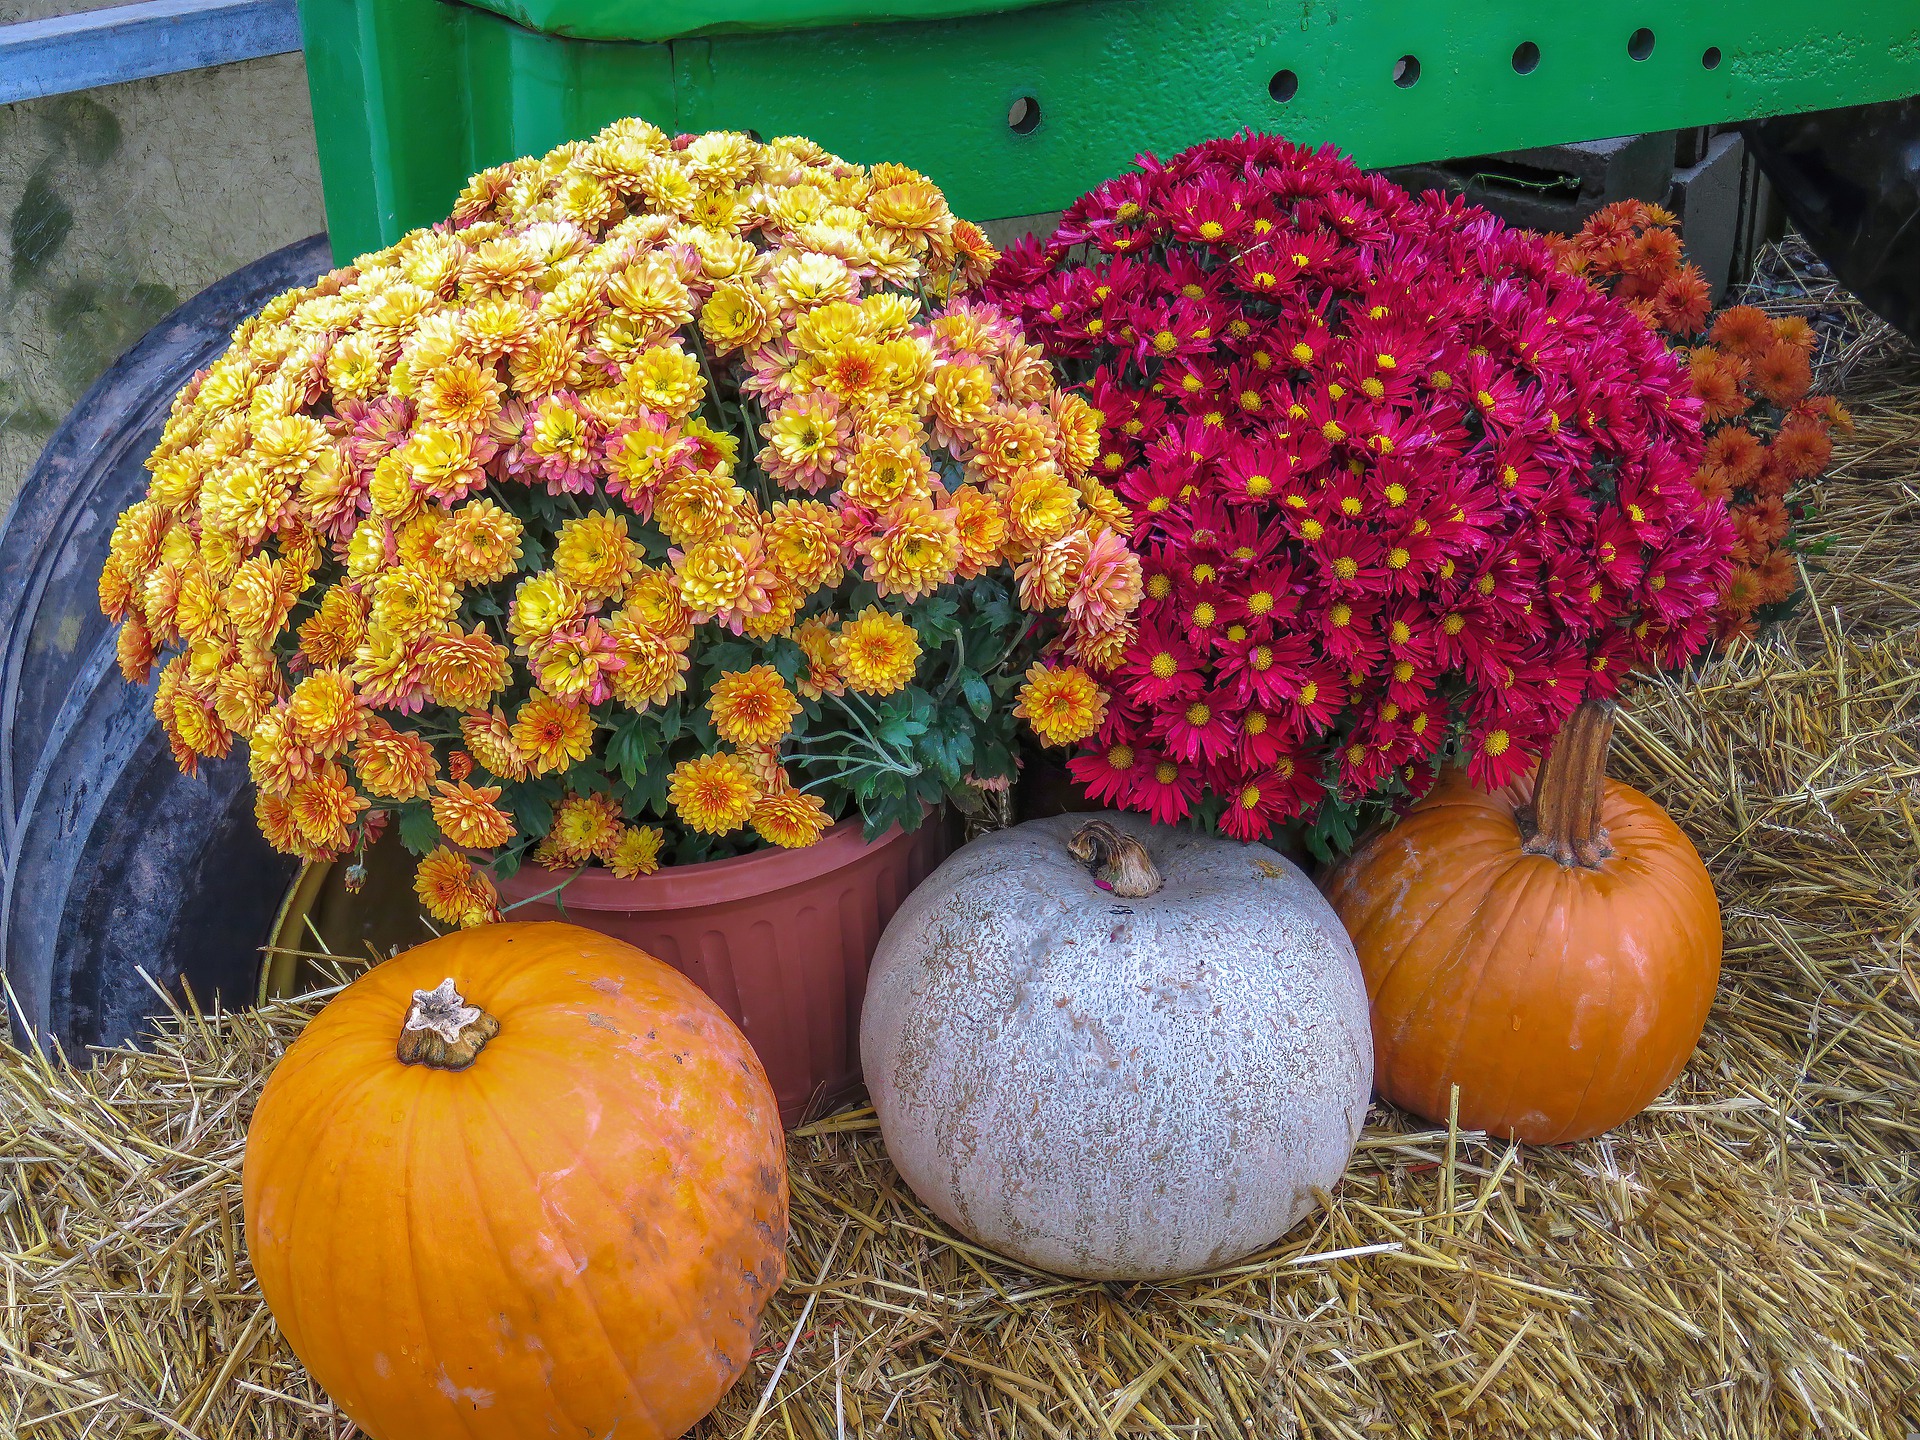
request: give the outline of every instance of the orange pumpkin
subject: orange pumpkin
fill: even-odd
[[[1451,773],[1397,825],[1361,846],[1328,881],[1328,896],[1354,939],[1372,1004],[1377,1090],[1385,1100],[1444,1124],[1455,1084],[1461,1126],[1541,1144],[1591,1138],[1641,1111],[1677,1077],[1701,1036],[1717,985],[1722,945],[1721,915],[1710,879],[1692,844],[1653,800],[1604,774],[1615,707],[1590,701],[1571,716],[1533,780],[1487,794]]]
[[[745,1368],[764,1304],[783,1280],[788,1198],[783,1140],[774,1097],[754,1052],[718,1007],[682,976],[636,948],[577,927],[553,923],[492,925],[443,936],[374,968],[328,1004],[284,1056],[266,1085],[251,1125],[243,1171],[246,1235],[262,1292],[293,1350],[351,1420],[376,1440],[501,1440],[561,1436],[677,1437],[708,1412]]]

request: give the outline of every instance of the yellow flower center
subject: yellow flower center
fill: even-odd
[[[1303,707],[1312,705],[1317,701],[1319,693],[1317,682],[1309,680],[1301,689],[1297,698],[1297,703]]]
[[[1203,628],[1209,627],[1216,621],[1216,608],[1209,602],[1203,601],[1196,605],[1191,613],[1194,624]]]
[[[1212,719],[1210,709],[1205,703],[1195,702],[1185,710],[1185,718],[1188,724],[1197,727],[1205,726]]]
[[[1155,773],[1156,780],[1163,785],[1170,785],[1177,779],[1179,773],[1177,767],[1169,762],[1162,761],[1156,766]]]
[[[1353,613],[1351,606],[1343,602],[1335,604],[1329,613],[1330,622],[1336,628],[1346,628],[1351,624]]]
[[[1334,560],[1332,568],[1335,575],[1344,580],[1352,580],[1357,576],[1358,564],[1354,558],[1349,556],[1340,556]]]
[[[1485,738],[1482,748],[1485,754],[1497,756],[1505,753],[1510,744],[1510,737],[1504,729],[1497,729],[1490,732]]]
[[[1163,330],[1158,332],[1153,336],[1152,343],[1156,351],[1161,354],[1167,354],[1172,352],[1177,348],[1178,342],[1177,337],[1170,331]]]
[[[1109,748],[1107,759],[1110,767],[1117,770],[1130,769],[1135,760],[1135,752],[1132,747],[1122,744],[1117,744]]]
[[[1266,614],[1274,607],[1274,597],[1271,592],[1263,590],[1255,592],[1246,601],[1249,612],[1258,615]]]
[[[1155,677],[1163,679],[1171,678],[1178,670],[1176,658],[1169,652],[1163,651],[1153,655],[1149,668]]]
[[[1463,630],[1465,622],[1463,617],[1457,613],[1448,615],[1443,622],[1443,630],[1449,635],[1457,635]]]
[[[1387,563],[1390,568],[1397,570],[1404,569],[1410,562],[1410,552],[1403,547],[1396,546],[1390,549],[1387,556]]]
[[[1260,803],[1261,791],[1257,786],[1249,785],[1241,790],[1237,801],[1243,809],[1253,810]]]

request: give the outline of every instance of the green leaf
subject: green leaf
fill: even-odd
[[[423,801],[409,801],[399,807],[398,831],[403,844],[414,856],[424,855],[441,843],[442,837],[429,805]]]
[[[961,684],[962,692],[975,715],[982,719],[987,718],[993,708],[994,698],[988,684],[982,676],[970,673],[963,676]]]

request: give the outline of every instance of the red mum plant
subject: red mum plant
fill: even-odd
[[[1789,609],[1797,587],[1795,527],[1805,514],[1795,488],[1824,471],[1832,455],[1832,432],[1852,433],[1851,417],[1835,398],[1811,394],[1814,331],[1799,317],[1772,318],[1754,306],[1732,306],[1709,319],[1709,285],[1697,267],[1685,261],[1675,215],[1641,201],[1624,201],[1597,212],[1572,238],[1551,241],[1563,266],[1609,291],[1676,346],[1687,362],[1691,389],[1701,403],[1707,443],[1693,482],[1704,495],[1728,503],[1736,534],[1731,566],[1714,612],[1714,633],[1720,641],[1747,634]]]
[[[1080,199],[1047,244],[1028,241],[1009,252],[988,283],[1103,417],[1099,472],[1129,503],[1147,588],[1136,635],[1112,666],[1112,699],[1097,737],[1068,767],[1091,796],[1171,821],[1192,817],[1249,840],[1310,814],[1309,844],[1323,855],[1343,849],[1364,819],[1422,795],[1443,763],[1463,758],[1475,782],[1494,787],[1522,774],[1578,703],[1614,692],[1636,665],[1680,663],[1706,643],[1734,537],[1724,504],[1697,491],[1702,409],[1685,367],[1628,308],[1558,267],[1547,245],[1457,201],[1410,195],[1333,152],[1248,134],[1155,159]]]

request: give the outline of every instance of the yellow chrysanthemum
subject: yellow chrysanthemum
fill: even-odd
[[[472,758],[489,773],[502,779],[519,780],[528,777],[528,760],[515,741],[511,725],[497,707],[490,710],[469,712],[460,718],[459,727],[464,746]]]
[[[933,477],[931,466],[920,442],[903,429],[870,436],[864,439],[848,464],[843,493],[847,499],[870,509],[882,510],[904,499],[921,499],[929,495]]]
[[[421,414],[428,423],[450,429],[483,432],[500,412],[503,390],[492,364],[483,365],[469,356],[456,356],[427,376],[418,388],[418,400]]]
[[[1005,498],[1008,527],[1011,537],[1024,548],[1034,548],[1059,539],[1067,532],[1080,509],[1079,493],[1048,463],[1024,471],[1008,487]]]
[[[684,419],[700,406],[705,394],[705,382],[697,358],[675,345],[651,348],[622,370],[626,387],[651,409],[677,419]]]
[[[714,683],[708,703],[717,734],[729,744],[740,746],[765,746],[785,736],[801,707],[774,666],[761,664],[742,672],[727,673]]]
[[[808,661],[808,670],[797,679],[796,688],[801,695],[810,699],[818,699],[827,694],[838,695],[844,692],[844,682],[838,671],[835,655],[835,617],[830,613],[813,615],[801,623],[793,633],[793,638],[800,646]]]
[[[596,727],[592,712],[584,706],[569,705],[541,692],[534,692],[517,712],[512,731],[514,743],[526,758],[529,774],[536,775],[561,770],[586,759],[592,750]]]
[[[620,836],[607,859],[608,867],[618,879],[631,879],[653,873],[659,868],[659,857],[664,837],[662,829],[649,825],[628,827]]]
[[[508,620],[509,634],[523,650],[545,642],[556,629],[583,618],[587,610],[583,597],[559,575],[547,570],[528,578],[518,587],[510,608]]]
[[[566,583],[582,595],[596,600],[622,595],[640,562],[639,550],[630,538],[627,520],[620,514],[610,510],[597,510],[562,523],[553,552],[553,568]]]
[[[618,805],[610,795],[568,793],[555,809],[551,827],[533,855],[538,863],[557,868],[569,868],[609,857],[621,836],[623,828]]]
[[[1014,712],[1025,720],[1046,745],[1066,745],[1093,735],[1105,717],[1107,694],[1085,671],[1076,666],[1050,667],[1037,663],[1028,669]]]
[[[842,624],[833,641],[833,666],[848,687],[860,693],[881,696],[897,692],[912,679],[921,650],[918,634],[906,620],[870,605],[861,615]]]
[[[374,583],[370,624],[407,641],[419,640],[439,631],[454,614],[459,604],[458,590],[450,580],[409,565],[384,572]]]
[[[641,628],[662,636],[685,635],[692,627],[691,616],[681,601],[672,572],[654,567],[641,567],[630,582],[622,603],[632,621]]]
[[[629,611],[617,611],[608,624],[622,667],[611,674],[610,683],[614,697],[630,709],[641,710],[660,704],[686,688],[685,676],[690,664],[686,652],[690,641],[685,633],[659,634],[639,624]]]
[[[839,583],[843,573],[843,525],[840,513],[820,501],[777,501],[764,530],[765,554],[774,573],[804,593]]]
[[[713,540],[727,530],[753,521],[758,510],[746,491],[721,473],[697,469],[662,486],[655,499],[653,519],[674,545],[683,547]]]
[[[668,788],[668,799],[687,827],[707,834],[729,833],[747,822],[758,798],[758,789],[747,763],[731,753],[718,752],[682,762],[675,767]]]
[[[455,583],[462,586],[492,584],[512,573],[522,554],[524,525],[517,517],[489,499],[477,499],[451,512],[446,526],[436,541],[436,553]]]
[[[499,786],[476,787],[465,781],[435,781],[431,809],[434,821],[444,835],[456,845],[469,848],[489,849],[506,843],[517,832],[512,819],[495,804],[502,792]]]
[[[759,343],[770,333],[777,304],[760,286],[749,281],[727,280],[716,286],[700,311],[700,329],[716,354],[725,355],[743,347]]]
[[[960,543],[952,510],[937,510],[929,501],[903,501],[890,509],[857,548],[865,558],[868,577],[874,581],[881,597],[898,594],[911,603],[952,579],[961,556]]]
[[[288,702],[288,726],[291,737],[320,755],[329,757],[339,753],[359,738],[367,723],[367,715],[347,674],[337,669],[327,669],[307,675],[295,688]]]

